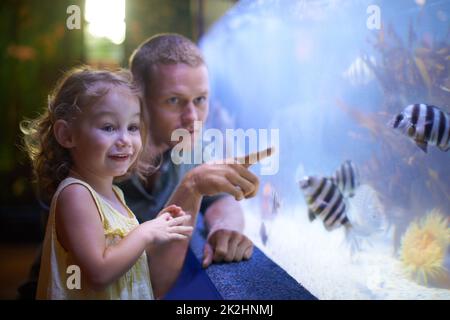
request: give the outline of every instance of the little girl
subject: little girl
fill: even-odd
[[[35,120],[22,123],[21,128],[25,135],[25,144],[34,168],[40,190],[52,198],[49,217],[44,241],[37,293],[37,299],[153,299],[146,250],[169,241],[188,238],[192,232],[192,227],[183,225],[191,218],[178,207],[173,205],[166,208],[154,219],[139,225],[134,215],[126,205],[121,190],[113,184],[113,179],[134,170],[141,174],[147,166],[139,157],[146,139],[146,134],[140,100],[130,80],[130,74],[125,71],[114,72],[85,69],[73,69],[61,79],[49,99],[48,108],[42,116]]]

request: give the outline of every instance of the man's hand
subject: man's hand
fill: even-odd
[[[273,151],[273,147],[265,150],[247,155],[243,157],[222,160],[210,163],[206,163],[193,169],[185,176],[185,180],[190,181],[190,188],[195,191],[198,195],[205,196],[214,195],[220,193],[227,193],[231,195],[238,201],[247,198],[255,197],[259,187],[259,178],[248,169],[251,165],[263,159],[272,155]]]
[[[224,261],[227,262],[247,260],[251,257],[253,250],[253,243],[244,235],[236,231],[224,229],[220,229],[210,234],[205,245],[202,266],[206,268],[213,262],[220,262]]]
[[[224,196],[212,203],[205,212],[204,218],[208,233],[203,255],[202,264],[204,268],[208,267],[212,262],[219,262],[223,261],[227,262],[236,261],[240,261],[251,257],[253,250],[253,243],[243,233],[245,225],[244,216],[242,209],[239,203],[230,196]]]
[[[199,196],[212,195],[226,192],[235,198],[225,197],[214,202],[205,213],[205,221],[209,231],[204,250],[203,267],[208,267],[213,261],[217,262],[226,261],[224,262],[239,261],[250,258],[253,252],[253,243],[242,233],[244,224],[242,210],[237,201],[255,196],[259,187],[258,177],[248,170],[251,165],[273,154],[275,148],[271,147],[263,151],[253,153],[242,157],[204,164],[193,169],[186,175],[184,181],[189,183],[189,189]]]
[[[234,197],[238,201],[246,198],[250,198],[256,195],[259,185],[259,180],[257,176],[242,166],[237,164],[227,164],[205,163],[193,169],[185,175],[185,179],[191,181],[193,190],[198,194],[204,196],[210,196],[222,193],[227,193]]]

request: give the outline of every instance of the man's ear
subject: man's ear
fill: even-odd
[[[58,143],[65,148],[73,148],[75,145],[73,130],[71,126],[64,120],[60,119],[55,122],[55,123],[53,127],[53,133]]]

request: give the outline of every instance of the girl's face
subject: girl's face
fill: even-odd
[[[94,104],[84,109],[78,120],[76,121],[74,133],[74,146],[71,150],[71,154],[75,165],[75,170],[101,177],[114,177],[124,175],[135,160],[142,146],[140,131],[140,107],[138,98],[131,93],[128,88],[120,87],[111,87],[107,94]]]

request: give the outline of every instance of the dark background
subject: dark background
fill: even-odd
[[[34,256],[35,249],[43,235],[43,226],[40,207],[36,199],[30,163],[21,147],[22,141],[19,124],[23,119],[36,117],[46,105],[47,96],[57,80],[63,72],[79,64],[87,64],[99,67],[128,67],[128,58],[134,49],[145,39],[157,33],[166,32],[177,32],[197,41],[211,25],[216,20],[235,4],[235,0],[126,0],[126,36],[123,43],[116,45],[104,38],[94,38],[88,34],[85,18],[85,0],[2,0],[0,4],[0,27],[1,73],[0,94],[2,98],[0,124],[0,262],[0,299],[14,299],[16,286],[25,278]],[[66,20],[71,15],[65,12],[70,5],[77,5],[81,8],[81,29],[69,30],[66,26]],[[105,6],[103,13],[108,15],[108,7]]]

